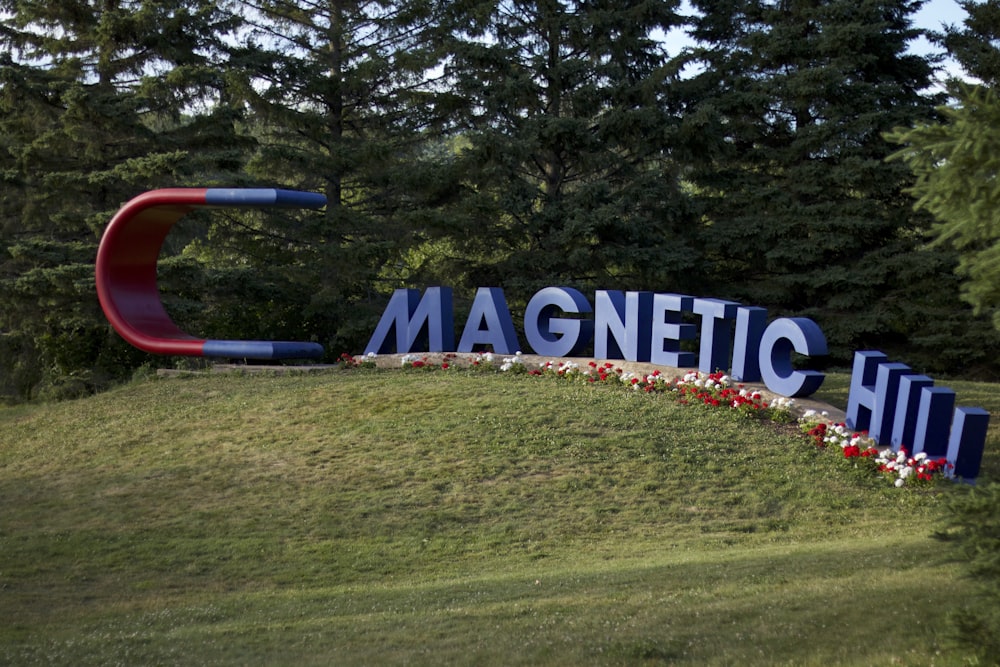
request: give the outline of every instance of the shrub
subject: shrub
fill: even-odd
[[[966,564],[968,576],[980,583],[979,594],[962,609],[951,616],[952,627],[956,641],[977,653],[984,664],[1000,665],[1000,483],[992,482],[976,487],[958,487],[947,501],[947,527],[935,535],[940,539],[955,543],[959,553]]]

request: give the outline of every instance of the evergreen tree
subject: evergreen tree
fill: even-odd
[[[287,216],[280,224],[262,227],[243,249],[270,268],[280,267],[289,313],[299,330],[322,341],[334,355],[341,349],[356,349],[364,343],[385,304],[383,300],[368,301],[386,266],[392,266],[410,243],[411,218],[421,206],[421,195],[413,187],[413,162],[420,153],[426,127],[434,121],[436,112],[432,100],[433,71],[439,57],[435,45],[436,15],[427,0],[392,1],[325,0],[317,3],[294,0],[264,0],[242,3],[253,21],[235,61],[243,78],[241,93],[254,113],[254,131],[261,145],[248,170],[265,182],[324,193],[329,201],[323,215]]]
[[[909,42],[920,34],[911,24],[911,16],[921,3],[905,0],[693,0],[697,12],[691,33],[697,44],[689,58],[701,71],[689,81],[685,136],[692,138],[692,179],[704,214],[702,231],[713,252],[715,292],[742,302],[765,306],[778,313],[811,316],[823,326],[835,357],[847,362],[853,350],[872,346],[897,347],[922,335],[934,340],[939,334],[918,328],[932,324],[949,302],[930,304],[941,292],[935,276],[923,271],[927,264],[940,266],[944,258],[919,258],[911,254],[919,243],[919,221],[904,191],[913,178],[901,164],[884,162],[894,148],[882,135],[894,126],[932,118],[938,99],[928,94],[934,68],[925,58],[906,53]],[[916,285],[932,298],[910,300]]]
[[[1000,2],[996,0],[960,0],[958,4],[968,13],[962,25],[951,25],[946,27],[943,34],[937,36],[938,41],[946,47],[948,54],[958,62],[967,75],[984,85],[995,87],[1000,81]]]
[[[981,665],[1000,665],[1000,485],[995,481],[973,487],[962,486],[945,498],[944,526],[934,536],[943,541],[953,543],[954,560],[962,565],[966,575],[976,586],[974,593],[964,603],[962,607],[949,615],[950,631],[957,643],[971,651]]]
[[[1000,157],[1000,95],[995,89],[982,86],[956,86],[957,105],[942,109],[946,122],[921,125],[889,136],[905,146],[898,154],[915,173],[918,179],[910,192],[918,199],[916,205],[935,215],[936,223],[930,231],[937,244],[955,248],[961,259],[956,271],[963,277],[963,298],[975,307],[977,312],[991,317],[995,327],[1000,331],[1000,184],[997,179]]]
[[[997,168],[995,154],[1000,148],[1000,94],[996,91],[1000,77],[1000,5],[994,0],[961,2],[968,15],[962,26],[949,26],[938,38],[971,81],[958,79],[948,82],[952,99],[948,106],[940,107],[940,119],[899,128],[887,137],[904,147],[894,156],[913,171],[917,179],[910,192],[916,199],[916,207],[932,214],[936,221],[928,231],[937,252],[957,251],[959,260],[955,270],[962,279],[962,298],[973,306],[976,312],[991,320],[996,330],[1000,332],[1000,217],[997,213],[1000,191],[996,179]],[[983,335],[983,346],[992,351],[996,349],[996,332],[992,336]]]
[[[55,393],[88,390],[133,367],[139,357],[113,334],[100,311],[93,283],[93,263],[101,230],[123,202],[148,189],[206,179],[240,165],[231,116],[220,102],[221,81],[218,57],[222,33],[232,27],[231,19],[205,0],[172,0],[168,2],[71,1],[54,3],[25,0],[1,0],[0,41],[4,52],[0,61],[0,170],[4,195],[0,213],[0,331],[4,353],[0,362],[1,394],[30,396],[46,385]]]
[[[677,75],[659,37],[680,22],[676,2],[647,0],[608,1],[488,0],[453,3],[451,16],[452,39],[446,72],[455,110],[456,153],[452,160],[459,196],[443,229],[452,249],[452,274],[464,276],[467,288],[499,284],[508,288],[508,299],[522,302],[541,286],[558,284],[583,288],[682,290],[693,288],[688,278],[699,256],[687,233],[690,227],[677,164],[670,152],[678,122],[669,90]]]

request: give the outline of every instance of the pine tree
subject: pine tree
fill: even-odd
[[[932,118],[937,98],[926,92],[932,81],[932,63],[907,51],[908,43],[919,34],[909,20],[920,3],[907,0],[693,0],[698,13],[690,32],[697,43],[690,60],[701,71],[689,81],[685,136],[692,137],[692,178],[704,216],[702,231],[713,252],[715,292],[742,302],[765,306],[777,313],[812,316],[826,331],[834,355],[846,361],[855,348],[901,345],[913,336],[912,324],[933,318],[902,297],[916,276],[930,289],[929,277],[909,269],[916,258],[903,259],[919,244],[918,219],[904,191],[912,178],[900,164],[884,162],[893,149],[882,135],[894,126]]]
[[[83,392],[129,371],[139,358],[112,333],[99,308],[93,283],[93,263],[101,230],[122,203],[147,189],[213,177],[239,165],[238,144],[233,138],[233,118],[218,100],[223,87],[218,60],[221,34],[233,26],[231,19],[204,0],[125,3],[114,0],[49,2],[4,0],[0,2],[2,57],[0,68],[0,171],[4,193],[0,223],[0,334],[5,354],[0,362],[1,394],[31,396],[47,385],[53,394]]]
[[[1000,95],[995,89],[984,86],[956,86],[957,105],[942,109],[945,122],[901,130],[890,136],[905,147],[897,154],[916,174],[917,180],[911,191],[917,199],[916,205],[934,215],[936,222],[930,231],[936,244],[955,248],[961,256],[957,271],[963,278],[963,298],[975,307],[976,312],[992,318],[995,328],[1000,329],[1000,190],[996,175],[1000,164]]]
[[[1000,81],[1000,2],[996,0],[960,0],[958,4],[968,14],[961,25],[950,25],[946,27],[943,34],[937,36],[938,41],[944,45],[949,55],[957,61],[968,76],[985,85],[995,87]]]
[[[969,14],[961,26],[949,26],[938,39],[964,71],[966,78],[949,81],[950,104],[940,107],[940,118],[897,128],[888,138],[904,147],[893,156],[913,171],[917,181],[909,191],[916,199],[916,207],[931,213],[936,221],[928,231],[937,252],[957,252],[958,260],[955,270],[962,279],[961,297],[1000,331],[1000,217],[996,213],[1000,198],[1000,189],[996,181],[996,153],[1000,148],[1000,94],[996,91],[1000,78],[1000,50],[996,45],[1000,32],[1000,5],[994,0],[960,3]],[[996,331],[992,336],[982,334],[983,346],[995,350]]]
[[[282,267],[285,298],[293,305],[287,314],[304,334],[314,336],[334,349],[355,349],[364,343],[385,304],[381,299],[368,303],[386,267],[394,264],[410,243],[411,218],[421,206],[421,194],[412,188],[414,162],[421,153],[426,128],[435,121],[437,111],[431,103],[434,71],[439,56],[435,42],[436,18],[431,2],[420,0],[402,2],[342,0],[303,2],[296,0],[265,0],[243,4],[253,21],[234,63],[242,78],[241,92],[254,114],[253,130],[261,145],[248,169],[263,182],[325,193],[329,202],[322,215],[290,216],[275,226],[261,229],[253,245],[266,244],[267,267]]]
[[[454,227],[444,230],[454,250],[453,274],[462,273],[468,286],[503,285],[511,300],[524,300],[541,286],[558,284],[583,288],[684,290],[698,254],[686,232],[690,227],[676,162],[670,152],[678,123],[669,90],[677,75],[659,36],[680,23],[676,3],[647,0],[610,1],[498,0],[453,4],[451,56],[446,67],[458,141],[453,163],[460,197],[447,221]]]

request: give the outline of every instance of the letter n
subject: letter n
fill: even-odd
[[[653,292],[628,292],[599,290],[595,293],[594,346],[594,357],[622,359],[635,362],[646,362],[650,360],[653,299]]]

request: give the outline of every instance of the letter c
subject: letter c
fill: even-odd
[[[815,371],[801,371],[793,370],[792,361],[792,351],[809,356],[827,354],[827,345],[825,337],[817,324],[808,318],[781,318],[772,322],[765,330],[760,342],[759,359],[761,375],[768,389],[780,395],[791,397],[802,397],[810,395],[818,389],[826,377],[823,373]]]

